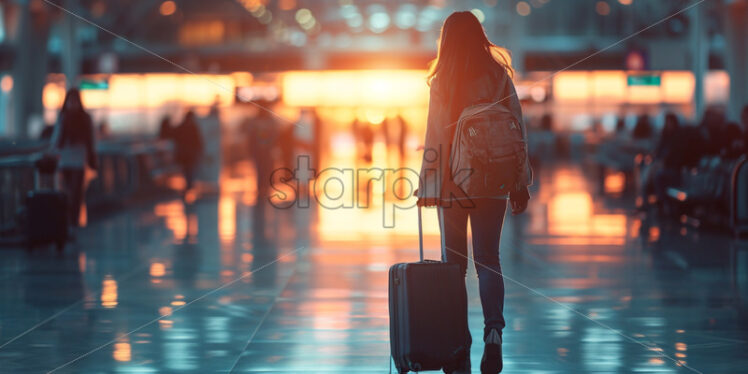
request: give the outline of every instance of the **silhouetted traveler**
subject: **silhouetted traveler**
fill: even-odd
[[[617,118],[616,122],[615,131],[616,134],[620,135],[624,133],[626,129],[626,115],[622,114]]]
[[[359,158],[363,160],[367,164],[372,162],[373,157],[372,154],[375,134],[371,127],[371,123],[362,121],[356,118],[353,123],[352,127],[358,144],[359,154]]]
[[[553,118],[551,114],[547,113],[546,113],[541,117],[540,124],[540,128],[542,131],[551,132],[553,131]]]
[[[41,140],[50,140],[53,136],[56,126],[50,125],[46,125],[42,130],[39,136],[40,141]]]
[[[464,275],[467,267],[467,222],[470,217],[473,241],[474,263],[478,275],[481,301],[485,324],[483,338],[486,344],[481,364],[481,373],[499,373],[503,366],[501,353],[502,331],[506,324],[503,313],[504,305],[504,286],[499,255],[500,235],[508,199],[514,214],[525,212],[529,198],[527,187],[532,180],[525,153],[522,167],[515,167],[504,172],[518,174],[513,188],[497,185],[489,193],[477,195],[467,193],[461,181],[452,179],[449,163],[456,123],[465,109],[474,109],[476,104],[491,104],[491,118],[482,120],[492,121],[497,116],[510,116],[512,120],[506,130],[512,132],[521,131],[520,137],[526,136],[520,104],[511,78],[513,71],[502,50],[489,41],[477,18],[471,12],[455,12],[446,19],[442,28],[437,58],[432,64],[429,76],[430,100],[423,160],[419,188],[416,193],[419,205],[426,206],[438,205],[443,251],[446,262],[458,263]],[[469,348],[472,340],[468,331],[468,353],[463,363],[454,373],[470,373]],[[488,175],[494,170],[476,170],[477,174]],[[479,184],[468,177],[468,184]]]
[[[740,119],[742,127],[742,131],[744,135],[743,141],[745,146],[748,147],[748,105],[745,105],[742,109],[741,113],[741,117]]]
[[[683,132],[679,123],[678,117],[672,113],[667,113],[665,117],[663,129],[654,153],[654,163],[649,170],[654,171],[651,185],[659,201],[663,201],[666,196],[666,191],[667,187],[680,184],[680,170],[683,164],[682,152],[683,144],[686,139],[682,136]],[[645,186],[645,190],[649,190],[648,186]]]
[[[193,187],[195,173],[203,153],[203,140],[202,135],[196,121],[196,117],[193,111],[189,110],[186,114],[181,124],[173,130],[172,136],[175,144],[175,160],[182,170],[183,176],[186,182],[185,193]]]
[[[744,135],[740,125],[734,122],[729,122],[726,126],[724,131],[725,133],[724,138],[726,141],[725,148],[722,149],[721,154],[724,159],[733,160],[745,153]]]
[[[636,140],[644,139],[648,139],[652,137],[653,133],[653,129],[650,118],[647,114],[641,114],[638,118],[634,128],[632,132],[632,138]]]
[[[160,122],[158,133],[158,139],[163,140],[171,139],[173,134],[174,130],[171,123],[171,118],[167,115],[162,118]]]
[[[403,117],[399,113],[396,118],[400,124],[398,140],[398,150],[399,152],[401,165],[405,165],[406,151],[406,144],[408,133],[408,127],[407,123]]]
[[[272,105],[270,102],[262,101],[258,102],[259,110],[256,117],[250,123],[248,138],[248,145],[251,156],[255,164],[257,176],[257,201],[267,198],[270,185],[270,180],[276,159],[277,142],[280,135],[279,125],[273,113],[268,110]],[[297,140],[293,134],[295,125],[289,129],[294,149],[297,144]]]
[[[400,162],[403,166],[405,158],[405,145],[407,134],[407,125],[401,114],[399,114],[394,117],[386,119],[382,124],[382,128],[387,146],[388,150],[393,145],[397,147]]]
[[[704,140],[699,147],[692,149],[698,152],[700,156],[711,155],[719,155],[721,151],[726,145],[727,141],[724,138],[725,132],[725,116],[721,111],[715,108],[708,108],[705,112],[700,128],[701,134]]]
[[[96,170],[98,166],[94,145],[95,140],[93,123],[88,113],[84,110],[78,89],[69,89],[66,95],[52,139],[52,146],[58,150],[60,158],[59,165],[63,179],[63,187],[69,198],[70,222],[73,227],[77,227],[79,223],[81,205],[84,197],[84,180],[86,167]]]

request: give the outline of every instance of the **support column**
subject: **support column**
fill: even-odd
[[[71,13],[64,12],[61,24],[61,37],[63,47],[61,53],[61,65],[62,71],[66,78],[66,85],[67,89],[77,86],[77,82],[81,71],[81,57],[80,48],[77,37],[77,27],[78,21]],[[78,0],[66,0],[64,4],[67,9],[74,13],[78,13]]]
[[[727,70],[730,78],[730,89],[728,109],[727,115],[730,120],[740,121],[740,112],[742,107],[748,104],[748,36],[748,0],[734,0],[730,1],[726,0],[724,11],[724,29],[727,43],[725,50],[725,57]]]
[[[705,78],[708,68],[708,58],[709,50],[706,32],[704,11],[703,6],[697,5],[690,10],[691,16],[690,39],[691,41],[691,66],[695,81],[693,103],[693,111],[694,121],[697,122],[702,119],[705,108],[704,85]]]
[[[13,123],[12,131],[9,135],[15,138],[24,139],[37,134],[29,134],[28,126],[30,121],[36,120],[41,122],[43,113],[42,95],[47,73],[47,43],[49,34],[50,16],[48,9],[36,3],[32,6],[30,1],[19,2],[18,29],[17,36],[13,41],[15,56],[13,68]]]

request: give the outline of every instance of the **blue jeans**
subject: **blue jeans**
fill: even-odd
[[[474,264],[479,280],[479,290],[484,318],[484,339],[493,328],[500,334],[505,326],[503,311],[505,291],[499,256],[499,246],[502,227],[507,203],[505,199],[473,199],[474,207],[466,208],[455,202],[449,207],[439,207],[439,214],[443,253],[446,261],[459,264],[464,276],[467,269],[467,222],[470,217],[473,247]],[[468,332],[469,344],[471,339]]]

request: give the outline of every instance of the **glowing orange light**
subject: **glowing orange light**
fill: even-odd
[[[222,193],[219,198],[218,215],[218,225],[219,235],[222,242],[227,243],[231,242],[235,239],[236,231],[236,200],[230,193]]]
[[[530,5],[526,2],[525,1],[521,1],[517,3],[516,8],[517,13],[522,16],[527,16],[531,13],[531,9]]]
[[[290,10],[295,8],[296,6],[296,0],[280,0],[278,4],[279,8],[282,10]]]
[[[649,242],[655,242],[658,240],[659,240],[660,235],[660,231],[659,227],[655,226],[649,228]]]
[[[587,100],[591,95],[589,77],[587,72],[563,72],[553,76],[553,92],[556,99],[562,101]]]
[[[166,0],[168,1],[165,1],[160,5],[159,10],[162,15],[167,16],[171,15],[175,13],[177,7],[175,2],[171,0]]]
[[[649,361],[650,364],[655,365],[663,365],[665,361],[659,358],[650,358]]]
[[[6,93],[11,91],[13,87],[13,80],[12,76],[8,75],[5,75],[0,81],[0,89],[2,89],[2,91]]]
[[[78,258],[79,271],[82,273],[86,271],[87,258],[85,252],[80,252]]]
[[[175,241],[181,241],[186,237],[187,231],[187,219],[184,212],[184,207],[180,201],[176,200],[171,202],[155,204],[154,212],[156,216],[165,218],[166,227],[170,229],[173,233]]]
[[[596,7],[596,12],[600,15],[607,16],[610,12],[610,6],[607,2],[603,1],[598,1],[596,4],[595,9]]]
[[[625,186],[625,174],[622,172],[610,174],[605,177],[604,184],[604,188],[606,193],[616,194],[623,193]]]
[[[151,264],[150,269],[150,275],[153,277],[161,277],[165,275],[165,265],[162,263],[156,262]]]
[[[118,304],[118,289],[116,280],[113,279],[111,275],[107,275],[102,283],[101,300],[101,305],[105,308],[115,308]]]
[[[429,90],[425,80],[425,71],[417,70],[370,70],[368,71],[324,71],[320,72],[304,71],[284,73],[281,79],[284,103],[289,106],[306,107],[338,107],[342,106],[357,107],[395,108],[402,107],[427,107]]]
[[[114,347],[113,357],[116,361],[125,362],[130,361],[132,352],[131,351],[131,347],[130,343],[124,342],[116,343],[115,342]]]

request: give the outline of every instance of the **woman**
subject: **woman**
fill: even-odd
[[[171,135],[175,145],[175,160],[180,167],[184,178],[186,182],[185,190],[183,191],[184,197],[192,189],[198,165],[201,159],[203,152],[203,141],[202,134],[196,121],[195,113],[190,109],[186,114],[181,124],[176,128],[172,130]]]
[[[437,205],[441,228],[443,253],[447,262],[458,263],[464,275],[467,267],[467,222],[470,217],[473,240],[474,261],[478,276],[485,326],[483,335],[485,348],[481,364],[481,373],[499,373],[503,366],[501,353],[502,331],[505,325],[503,314],[504,287],[499,258],[499,240],[508,198],[513,214],[520,214],[526,209],[529,196],[526,186],[531,183],[530,171],[526,170],[521,177],[521,186],[511,192],[509,196],[505,194],[479,197],[469,196],[469,201],[457,200],[454,193],[456,186],[449,174],[449,153],[456,122],[464,108],[475,104],[495,102],[508,108],[518,120],[522,120],[521,108],[511,79],[513,71],[505,56],[505,51],[490,42],[476,17],[471,12],[455,12],[446,19],[442,28],[437,58],[433,63],[429,74],[430,98],[424,156],[420,177],[420,186],[416,193],[419,206]],[[470,372],[469,352],[457,373]],[[468,331],[468,349],[472,340]]]
[[[63,187],[68,196],[70,204],[70,221],[73,228],[79,225],[80,210],[84,195],[84,182],[86,165],[93,170],[97,170],[97,161],[94,144],[94,128],[91,118],[83,108],[79,90],[75,88],[68,90],[58,118],[58,124],[53,135],[52,144],[59,152],[60,157],[59,164],[63,179]]]

